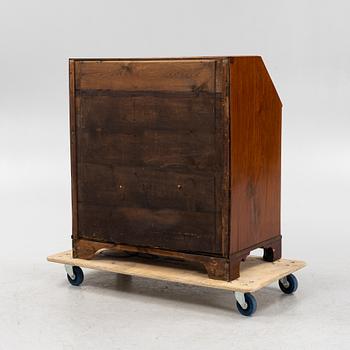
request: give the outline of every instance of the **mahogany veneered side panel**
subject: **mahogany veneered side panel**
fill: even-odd
[[[281,113],[282,105],[262,60],[260,57],[232,57],[230,65],[230,104],[231,126],[231,229],[230,249],[231,253],[237,252],[272,238],[280,236],[280,197],[281,175]]]

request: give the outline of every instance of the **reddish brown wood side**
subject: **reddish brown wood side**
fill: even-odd
[[[231,226],[230,253],[232,254],[257,245],[272,238],[280,235],[280,196],[281,174],[281,112],[282,106],[272,82],[260,57],[233,57],[230,62],[230,104],[231,126]]]

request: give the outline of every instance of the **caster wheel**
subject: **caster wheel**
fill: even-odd
[[[255,312],[257,307],[257,303],[255,298],[252,294],[248,293],[245,293],[244,296],[246,307],[242,307],[240,303],[238,301],[236,302],[237,308],[240,313],[245,316],[250,316]]]
[[[298,286],[298,281],[296,277],[292,274],[289,275],[279,280],[279,286],[282,292],[286,294],[291,294],[295,292],[297,290]]]
[[[84,274],[82,269],[78,266],[73,266],[72,269],[74,275],[73,279],[67,272],[67,278],[70,284],[74,286],[78,286],[83,282],[84,278]]]

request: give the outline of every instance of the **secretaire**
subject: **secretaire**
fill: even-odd
[[[264,248],[264,260],[272,261],[281,257],[280,215],[281,117],[282,105],[261,57],[206,57],[177,59],[71,59],[69,63],[70,71],[70,111],[73,226],[73,256],[90,259],[101,249],[148,253],[157,256],[177,258],[202,264],[211,278],[229,280],[239,277],[239,264],[254,248]]]

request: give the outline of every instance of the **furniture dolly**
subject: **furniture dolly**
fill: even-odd
[[[241,270],[240,277],[232,281],[215,280],[208,277],[204,269],[196,269],[192,266],[184,265],[184,262],[175,260],[163,259],[155,257],[151,258],[142,258],[138,254],[116,255],[104,255],[101,253],[91,260],[76,258],[72,258],[72,250],[63,252],[52,255],[47,258],[48,261],[56,263],[64,264],[67,274],[68,281],[74,286],[78,286],[84,281],[84,276],[82,268],[112,272],[127,275],[199,286],[226,290],[234,292],[237,308],[240,313],[245,316],[250,316],[256,311],[257,303],[255,298],[252,293],[278,280],[280,289],[287,294],[292,294],[298,289],[298,280],[292,273],[306,266],[305,262],[296,260],[280,259],[273,262],[267,262],[259,257],[249,256],[245,261],[241,263]]]

